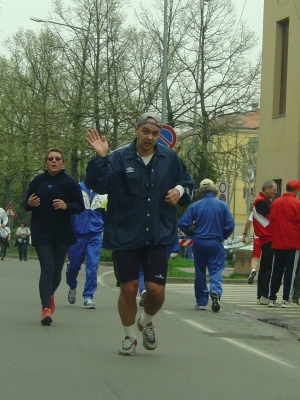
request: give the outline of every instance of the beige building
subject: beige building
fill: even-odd
[[[218,182],[225,182],[227,186],[226,200],[235,221],[236,228],[234,234],[238,235],[242,234],[245,223],[247,220],[256,194],[255,189],[256,170],[258,139],[260,119],[260,111],[254,103],[251,111],[240,113],[231,113],[218,116],[212,124],[212,129],[217,133],[210,135],[208,150],[211,154],[211,162],[218,177]],[[193,129],[177,135],[177,151],[185,160],[187,154],[191,153]]]
[[[300,80],[299,76],[300,60],[300,0],[264,0],[264,18],[262,60],[261,100],[260,125],[260,132],[257,168],[256,191],[260,191],[262,183],[269,179],[275,180],[284,192],[286,182],[291,179],[299,179],[300,149]]]

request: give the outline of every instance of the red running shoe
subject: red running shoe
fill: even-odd
[[[54,295],[53,295],[51,296],[50,297],[50,306],[51,314],[53,314],[56,308],[56,304],[54,299]]]
[[[51,312],[50,308],[45,308],[42,310],[42,314],[41,323],[44,325],[50,325],[52,322]]]

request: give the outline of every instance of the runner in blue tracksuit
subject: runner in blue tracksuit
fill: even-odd
[[[195,285],[196,309],[205,310],[208,302],[208,296],[209,292],[206,283],[206,266],[208,270],[210,279],[210,295],[212,302],[212,310],[218,312],[220,308],[219,300],[222,294],[222,272],[225,267],[225,251],[221,241],[228,238],[233,231],[234,227],[234,221],[227,205],[223,202],[215,198],[216,190],[214,183],[208,179],[204,179],[200,184],[199,192],[203,199],[194,203],[186,210],[178,224],[181,231],[194,239],[193,250],[196,276],[195,281]]]
[[[74,304],[76,300],[77,277],[82,264],[86,259],[86,280],[83,292],[84,302],[83,307],[91,309],[96,308],[93,299],[93,295],[97,288],[97,274],[99,261],[102,248],[102,243],[103,221],[102,214],[105,208],[107,201],[107,195],[100,195],[87,188],[83,182],[80,183],[84,201],[85,209],[81,214],[72,216],[73,224],[73,228],[77,238],[77,242],[70,247],[68,255],[69,259],[68,267],[66,271],[66,280],[70,288],[68,296],[68,300],[70,304]]]

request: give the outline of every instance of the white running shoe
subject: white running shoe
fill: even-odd
[[[137,326],[140,332],[141,331],[143,335],[143,347],[148,350],[155,350],[158,344],[157,338],[156,338],[154,330],[155,326],[151,320],[144,328],[140,323],[141,317],[140,317],[137,322]]]
[[[293,307],[292,302],[284,300],[283,300],[280,306],[282,308],[291,308]]]
[[[121,355],[134,356],[135,354],[135,350],[137,343],[137,342],[136,338],[129,336],[125,336],[122,342],[121,348],[119,350],[119,354]]]
[[[94,301],[93,303],[93,299],[87,298],[85,298],[84,301],[83,308],[90,309],[95,309],[96,307]]]
[[[146,294],[146,290],[143,290],[140,297],[139,305],[140,307],[144,307],[144,298]]]
[[[196,310],[206,310],[206,306],[196,304],[195,306]]]
[[[258,304],[263,305],[269,305],[269,299],[267,297],[261,296],[260,301]]]
[[[274,300],[270,300],[268,306],[269,307],[277,307],[280,305]]]
[[[256,276],[256,270],[254,269],[253,268],[248,278],[248,284],[253,284],[255,276]]]

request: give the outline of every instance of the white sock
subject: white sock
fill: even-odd
[[[144,310],[143,310],[140,322],[143,327],[145,327],[148,323],[152,321],[154,316],[152,315],[147,314]]]
[[[131,326],[126,327],[124,326],[123,325],[124,335],[127,336],[128,336],[136,338],[135,329],[135,324]]]

